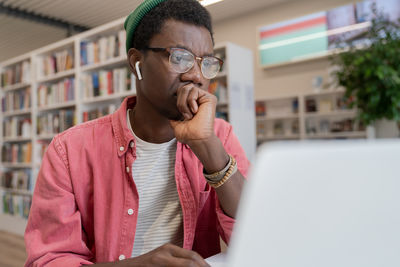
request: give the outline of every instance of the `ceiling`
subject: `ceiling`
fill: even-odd
[[[67,29],[36,22],[8,14],[6,14],[5,9],[17,9],[22,10],[30,14],[40,15],[44,18],[48,18],[60,20],[72,24],[76,24],[88,28],[92,28],[126,16],[143,1],[141,0],[84,0],[0,0],[0,62],[5,60],[28,52],[67,37]],[[213,17],[214,23],[223,20],[242,15],[268,6],[287,1],[288,0],[224,0],[224,1],[211,5],[207,7]]]

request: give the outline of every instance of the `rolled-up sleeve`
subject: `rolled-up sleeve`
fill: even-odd
[[[25,234],[25,241],[27,253],[27,260],[24,266],[80,266],[84,264],[90,264],[93,257],[92,253],[86,244],[86,237],[82,228],[81,215],[77,208],[70,176],[68,161],[65,151],[56,136],[49,146],[43,159],[41,168],[39,172],[34,192],[31,209]]]
[[[223,144],[225,149],[228,153],[234,157],[237,162],[238,167],[238,171],[247,179],[248,171],[250,167],[250,163],[247,158],[245,152],[240,143],[236,135],[234,134],[232,126],[229,125],[229,127],[225,137],[223,140]],[[236,220],[225,214],[221,207],[215,193],[216,199],[216,211],[218,222],[218,230],[221,237],[228,245],[231,236],[235,221]]]

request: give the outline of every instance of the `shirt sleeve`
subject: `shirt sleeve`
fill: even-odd
[[[75,204],[75,199],[69,172],[68,162],[65,151],[56,137],[55,137],[48,148],[43,159],[41,168],[39,172],[33,196],[32,205],[25,234],[25,241],[27,253],[27,258],[25,266],[80,266],[86,264],[92,264],[93,254],[85,243],[86,237],[81,225],[81,215]]]
[[[230,124],[226,135],[224,139],[222,139],[224,147],[228,154],[233,156],[237,162],[238,167],[238,171],[247,179],[248,171],[250,167],[250,163],[247,158],[245,152],[240,143],[237,137],[234,133],[231,125]],[[216,211],[218,223],[217,228],[221,237],[227,245],[228,244],[231,236],[235,220],[227,215],[225,213],[220,206],[217,194],[215,194],[216,198]]]

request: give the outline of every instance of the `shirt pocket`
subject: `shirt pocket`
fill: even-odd
[[[200,191],[199,198],[199,211],[201,211],[203,209],[204,205],[208,199],[210,195],[211,189],[211,188],[208,183],[205,183],[205,187],[204,191]]]

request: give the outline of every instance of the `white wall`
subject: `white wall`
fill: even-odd
[[[328,78],[328,70],[329,65],[328,60],[319,60],[310,62],[300,63],[288,66],[277,67],[273,69],[263,70],[258,66],[257,41],[257,33],[258,27],[269,24],[329,9],[354,2],[349,0],[291,0],[291,1],[232,19],[225,20],[214,24],[215,39],[216,43],[229,41],[244,47],[250,48],[254,53],[255,89],[255,99],[260,99],[269,97],[294,94],[298,92],[308,92],[313,90],[311,85],[313,77],[318,76],[322,76],[326,82]]]

